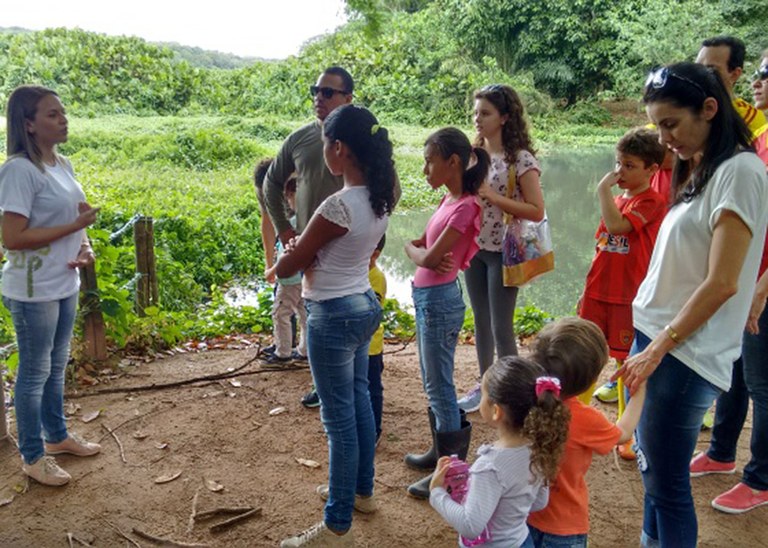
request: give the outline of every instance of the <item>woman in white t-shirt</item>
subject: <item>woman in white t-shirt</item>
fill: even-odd
[[[63,392],[65,368],[69,358],[69,345],[75,319],[79,287],[78,268],[93,263],[94,256],[84,229],[95,221],[98,210],[87,204],[80,184],[76,181],[71,164],[57,153],[56,146],[67,140],[67,118],[60,99],[53,90],[37,86],[20,86],[10,95],[7,110],[7,160],[0,169],[0,208],[3,212],[1,230],[7,260],[3,268],[2,285],[3,302],[11,314],[18,342],[19,363],[15,387],[15,411],[23,472],[45,485],[63,485],[71,479],[69,474],[58,466],[52,455],[65,453],[89,457],[99,452],[100,446],[67,431],[63,408]]]
[[[695,547],[697,540],[697,521],[690,487],[689,466],[704,414],[717,394],[730,388],[732,363],[740,354],[741,335],[748,316],[768,220],[768,184],[764,166],[750,145],[751,135],[734,108],[717,72],[700,64],[678,63],[652,71],[646,83],[644,97],[648,117],[659,129],[661,141],[677,155],[672,184],[675,200],[661,226],[646,277],[640,287],[633,303],[635,338],[629,359],[614,377],[622,376],[631,391],[647,380],[647,397],[637,432],[638,460],[645,488],[644,515],[641,542],[643,546]]]
[[[382,316],[381,307],[370,285],[368,274],[370,258],[388,225],[388,218],[394,206],[395,175],[391,144],[387,132],[367,109],[352,104],[335,109],[323,122],[324,159],[331,173],[344,178],[344,188],[329,197],[320,205],[297,241],[289,244],[276,265],[277,277],[286,277],[303,270],[303,295],[308,313],[307,324],[308,355],[313,377],[321,403],[321,418],[327,434],[329,447],[329,485],[318,486],[317,493],[326,501],[324,520],[295,536],[284,540],[280,546],[291,547],[308,545],[337,546],[353,546],[351,528],[353,508],[367,514],[376,510],[373,496],[374,478],[375,427],[368,387],[368,349],[371,337],[378,327]]]

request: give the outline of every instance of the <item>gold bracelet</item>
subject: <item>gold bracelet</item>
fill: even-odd
[[[682,340],[679,334],[672,328],[670,324],[668,324],[664,327],[664,331],[675,344],[679,344]]]

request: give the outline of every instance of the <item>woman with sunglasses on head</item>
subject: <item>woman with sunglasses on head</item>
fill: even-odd
[[[738,441],[748,412],[750,397],[753,403],[753,418],[750,442],[751,455],[740,482],[727,491],[717,496],[711,503],[714,508],[727,513],[740,514],[768,503],[768,368],[765,361],[768,357],[768,309],[765,302],[768,297],[768,245],[763,250],[758,279],[743,336],[741,357],[734,363],[731,388],[718,397],[710,444],[707,450],[698,454],[690,463],[691,478],[710,474],[735,473]],[[768,108],[768,51],[765,51],[759,68],[753,76],[754,106],[762,111]],[[753,144],[764,163],[768,164],[768,155],[765,143],[768,132],[768,124],[757,130]]]
[[[4,306],[10,311],[17,338],[19,361],[15,390],[15,406],[19,449],[22,456],[24,473],[45,485],[58,486],[66,484],[72,477],[57,464],[53,455],[66,453],[82,457],[98,454],[101,446],[86,441],[68,430],[64,415],[63,398],[65,368],[69,359],[69,346],[75,320],[80,280],[77,268],[92,264],[95,258],[84,229],[95,222],[98,209],[88,205],[69,161],[57,153],[57,145],[68,140],[68,121],[61,100],[53,90],[38,86],[20,86],[12,92],[7,104],[7,160],[0,169],[0,208],[3,212],[1,227],[3,244],[7,257],[2,276],[2,294]]]
[[[502,247],[505,214],[533,221],[540,221],[544,216],[544,201],[540,184],[540,170],[524,116],[523,104],[515,90],[507,85],[493,84],[475,92],[474,119],[476,133],[475,146],[483,148],[491,158],[488,176],[478,190],[482,207],[482,218],[480,232],[477,239],[479,250],[464,273],[475,321],[475,343],[481,377],[494,361],[494,350],[498,359],[517,353],[514,329],[514,313],[518,291],[518,287],[506,287],[503,282]],[[481,396],[479,381],[468,394],[459,400],[459,406],[466,412],[473,412],[479,408]],[[509,184],[514,185],[514,197],[509,197]]]
[[[677,156],[672,183],[675,199],[660,228],[648,271],[633,303],[635,338],[629,357],[614,377],[622,376],[631,392],[647,381],[646,404],[637,430],[638,460],[645,490],[642,546],[694,547],[697,543],[697,520],[690,486],[689,463],[696,445],[702,418],[714,398],[730,387],[732,364],[740,353],[741,332],[748,314],[768,222],[768,182],[763,164],[750,146],[751,134],[736,112],[719,76],[711,69],[692,63],[678,63],[652,71],[646,83],[643,99],[649,119],[658,127],[660,138]]]

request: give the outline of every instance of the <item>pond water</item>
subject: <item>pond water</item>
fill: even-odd
[[[594,253],[594,234],[600,218],[598,200],[595,192],[598,181],[614,164],[614,148],[581,150],[570,150],[551,153],[541,159],[542,169],[542,184],[547,212],[550,223],[555,253],[555,269],[519,291],[518,305],[531,304],[554,315],[566,315],[575,313],[575,305],[583,289],[586,274]],[[387,233],[387,244],[378,263],[387,276],[389,298],[396,298],[403,306],[412,304],[410,284],[415,268],[404,252],[404,244],[422,234],[432,211],[395,212],[391,219]]]

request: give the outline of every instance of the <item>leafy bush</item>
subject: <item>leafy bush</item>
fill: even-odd
[[[531,336],[537,333],[548,323],[553,321],[553,317],[549,314],[537,308],[536,306],[530,304],[523,307],[516,308],[514,315],[515,332],[519,336]]]

